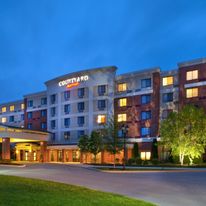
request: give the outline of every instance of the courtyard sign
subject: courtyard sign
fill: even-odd
[[[89,77],[88,75],[83,75],[85,76],[80,76],[64,80],[59,82],[58,85],[61,87],[66,85],[68,87],[66,88],[71,88],[73,86],[78,86],[80,82],[88,81]],[[68,85],[72,85],[71,87]]]

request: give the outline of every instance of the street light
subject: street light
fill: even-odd
[[[123,140],[124,148],[124,155],[123,166],[123,170],[125,170],[126,158],[126,139],[128,131],[128,125],[123,124],[121,128],[123,137],[124,142]]]

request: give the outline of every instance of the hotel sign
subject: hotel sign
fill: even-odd
[[[85,76],[80,76],[64,80],[59,82],[58,84],[60,87],[65,86],[68,88],[70,88],[74,86],[78,86],[80,82],[88,81],[89,77],[88,75],[83,75]]]

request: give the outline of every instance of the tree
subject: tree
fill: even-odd
[[[93,154],[94,156],[94,160],[96,164],[96,157],[98,153],[102,151],[103,146],[103,142],[102,137],[100,134],[100,132],[96,131],[92,131],[91,136],[89,139],[89,152]]]
[[[133,150],[132,151],[134,159],[135,158],[139,158],[139,150],[138,143],[134,143]]]
[[[191,105],[186,105],[179,113],[173,112],[169,114],[168,118],[161,123],[160,132],[162,142],[167,148],[172,150],[172,155],[178,155],[181,165],[183,165],[185,156],[188,156],[190,160],[190,164],[193,164],[193,159],[199,157],[204,153],[204,149],[206,144],[206,117],[203,110]]]
[[[113,118],[110,118],[105,126],[103,137],[104,139],[104,144],[106,151],[107,151],[111,154],[112,154],[114,158],[113,163],[114,168],[115,168],[116,162],[116,155],[122,151],[123,147],[123,142],[118,136],[118,124],[116,118],[112,117]]]
[[[158,159],[158,146],[157,139],[153,139],[152,148],[152,158],[154,159]]]
[[[83,155],[84,153],[86,157],[86,164],[87,162],[87,154],[89,151],[89,137],[86,135],[82,135],[80,138],[78,145],[79,149],[80,147],[80,151]]]

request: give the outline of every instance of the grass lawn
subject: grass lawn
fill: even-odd
[[[70,206],[116,206],[152,206],[153,204],[119,195],[108,193],[92,190],[82,187],[69,185],[60,183],[56,183],[48,181],[39,180],[17,177],[0,175],[0,205],[3,206],[33,206],[31,205],[40,206],[61,206],[65,205]]]

